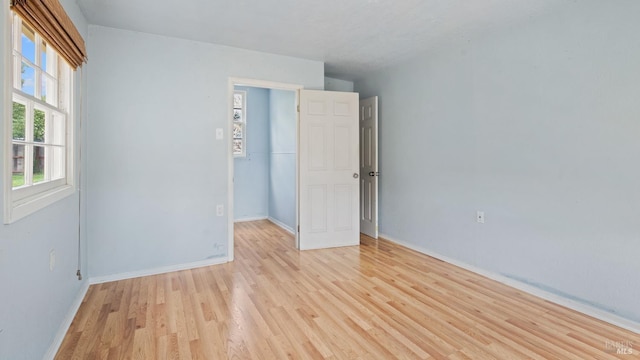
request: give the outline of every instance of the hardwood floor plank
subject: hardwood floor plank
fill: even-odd
[[[236,260],[231,263],[90,286],[55,359],[392,359],[630,359],[639,357],[640,335],[625,330],[535,297],[465,270],[384,240],[375,240],[363,235],[360,246],[298,252],[295,248],[293,236],[267,221],[236,223]],[[631,344],[632,355],[615,354],[615,342]]]

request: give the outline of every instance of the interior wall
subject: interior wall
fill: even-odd
[[[350,92],[354,92],[354,82],[330,77],[325,77],[324,86],[326,91],[333,91]]]
[[[270,110],[269,142],[270,146],[269,197],[269,217],[276,222],[292,232],[296,225],[296,170],[297,132],[296,121],[297,117],[296,110],[296,93],[292,91],[278,90],[271,89],[269,98]]]
[[[234,158],[234,220],[239,220],[263,218],[267,218],[269,210],[268,202],[269,198],[269,139],[268,135],[269,129],[269,114],[270,110],[269,95],[269,89],[235,86],[236,90],[246,91],[246,147],[247,156]]]
[[[77,192],[72,195],[18,221],[8,225],[0,225],[0,283],[2,287],[0,304],[0,359],[41,359],[46,354],[77,297],[79,296],[87,280],[79,281],[76,276],[78,252],[79,198]],[[10,65],[11,44],[10,40],[9,9],[6,3],[0,9],[0,35],[2,39],[3,54],[0,58],[0,82],[5,86],[12,83],[3,69]],[[62,0],[61,3],[84,38],[87,39],[87,24],[81,12],[73,0]],[[0,98],[3,116],[10,116],[11,96]],[[82,80],[79,73],[76,73],[76,99],[87,98],[79,95],[87,88],[80,85]],[[0,147],[3,149],[7,136],[4,131],[4,126],[0,126]],[[55,266],[52,272],[49,268],[49,253],[55,251]],[[7,177],[0,166],[0,186],[4,186],[4,182]],[[79,100],[75,104],[76,117],[82,112]],[[79,150],[78,136],[76,137],[76,159]],[[82,247],[86,245],[85,237],[82,237]],[[4,201],[2,192],[0,192],[0,202]],[[83,268],[86,268],[86,256],[83,261]],[[76,135],[80,132],[79,125],[75,130]]]
[[[296,227],[296,148],[297,144],[296,111],[296,93],[291,91],[237,86],[236,89],[247,91],[248,124],[247,139],[248,158],[234,158],[234,220],[268,218],[291,231]]]
[[[87,204],[90,268],[90,276],[104,276],[167,267],[215,258],[223,258],[227,256],[228,224],[227,215],[216,217],[216,204],[227,205],[229,148],[227,134],[230,108],[228,86],[230,77],[254,79],[301,85],[310,89],[322,89],[324,82],[323,63],[180,39],[96,26],[89,26],[89,45],[92,56],[89,68],[89,144],[88,185],[91,191]],[[224,140],[215,140],[216,128],[224,129]]]
[[[568,298],[595,306],[640,322],[640,287],[635,286],[634,274],[640,274],[640,221],[640,169],[637,165],[640,154],[640,81],[639,2],[630,0],[610,2],[592,0],[559,4],[555,10],[480,34],[466,34],[448,39],[430,53],[403,64],[374,73],[356,82],[356,90],[364,97],[380,95],[380,231],[387,236],[541,288]],[[485,211],[486,223],[480,224],[475,220],[477,210]]]

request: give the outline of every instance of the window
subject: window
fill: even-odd
[[[5,187],[8,203],[5,207],[5,223],[12,222],[57,200],[73,192],[72,175],[73,154],[72,149],[72,133],[73,125],[70,114],[71,104],[72,71],[70,67],[46,41],[17,15],[13,14],[12,29],[12,72],[13,73],[11,135],[8,166],[4,169],[11,174],[11,182]]]
[[[233,146],[233,155],[236,157],[246,157],[246,91],[234,91],[233,98]]]

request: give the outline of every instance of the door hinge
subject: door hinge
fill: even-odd
[[[300,227],[298,224],[297,228],[298,234],[300,231]]]
[[[299,114],[300,110],[300,105],[297,105],[297,111]]]

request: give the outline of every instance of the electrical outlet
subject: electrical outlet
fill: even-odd
[[[216,208],[216,215],[219,216],[223,216],[224,214],[224,206],[222,204],[218,204]]]
[[[53,272],[55,267],[56,259],[56,257],[55,250],[51,250],[49,256],[49,268],[51,272]]]
[[[477,223],[481,223],[484,224],[485,222],[485,215],[483,211],[477,211],[477,218],[476,216]]]

